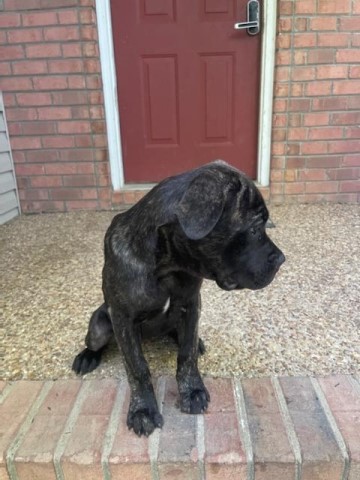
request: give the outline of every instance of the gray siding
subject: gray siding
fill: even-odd
[[[19,215],[20,213],[20,209],[15,174],[10,145],[6,122],[3,99],[1,92],[0,93],[0,225]]]

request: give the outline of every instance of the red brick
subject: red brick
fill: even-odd
[[[334,94],[338,94],[342,95],[347,94],[360,94],[360,80],[345,80],[343,81],[338,81],[334,83],[334,87],[333,88]]]
[[[312,47],[316,46],[316,35],[315,33],[311,33],[305,32],[307,33],[295,33],[294,36],[294,47],[297,48],[301,48]]]
[[[27,149],[34,149],[41,148],[41,143],[40,138],[34,137],[28,137],[22,136],[20,137],[13,137],[11,140],[11,145],[14,150],[18,150],[19,148],[20,150]]]
[[[360,45],[360,33],[353,33],[352,36],[351,45],[354,47],[359,47]]]
[[[312,14],[316,13],[316,3],[311,0],[297,0],[295,3],[295,13],[298,14]]]
[[[328,125],[329,123],[329,119],[330,117],[328,113],[318,112],[320,113],[310,113],[304,114],[304,126],[313,126]]]
[[[360,124],[360,112],[346,112],[342,113],[333,113],[331,116],[331,123],[334,125],[356,125]]]
[[[314,181],[312,182],[306,183],[306,192],[309,193],[330,193],[337,192],[338,190],[338,182],[334,181],[322,181],[318,182]]]
[[[307,31],[308,29],[308,19],[306,18],[295,18],[295,31],[299,31],[297,32],[303,31]]]
[[[328,179],[326,171],[323,169],[317,169],[313,168],[315,169],[303,170],[299,171],[298,175],[298,179],[302,181],[308,182],[309,181],[323,181]]]
[[[332,153],[352,153],[359,152],[359,142],[354,140],[337,140],[329,143],[329,152]]]
[[[44,39],[47,41],[66,41],[79,40],[80,36],[79,34],[79,30],[78,26],[60,26],[58,27],[50,27],[44,28]]]
[[[66,89],[67,87],[67,80],[66,76],[46,76],[44,77],[34,77],[33,80],[34,84],[34,88],[37,90],[59,90]]]
[[[78,15],[76,10],[67,10],[63,11],[59,11],[58,14],[59,23],[62,24],[78,24]]]
[[[24,58],[24,51],[23,46],[17,45],[8,45],[4,46],[0,46],[0,57],[1,61],[9,60],[14,61],[12,60],[20,59]]]
[[[72,117],[74,120],[79,119],[88,119],[90,118],[90,114],[89,107],[87,106],[77,106],[71,108],[72,113]],[[91,126],[91,131],[94,131],[93,124]]]
[[[323,49],[310,49],[307,56],[309,65],[310,64],[319,64],[324,63],[328,64],[335,63],[335,54],[336,50],[334,49],[327,49],[321,48]]]
[[[101,72],[100,61],[97,59],[92,59],[88,58],[84,60],[84,67],[86,72],[89,73],[99,73]]]
[[[343,460],[332,431],[314,390],[309,379],[305,378],[295,378],[289,377],[280,379],[281,386],[287,402],[288,408],[301,449],[303,462],[302,467],[302,480],[338,480],[341,476],[343,468]]]
[[[298,65],[305,65],[307,64],[307,60],[308,50],[300,49],[293,51],[293,64]]]
[[[358,180],[360,177],[360,169],[358,168],[339,168],[341,169],[330,170],[327,172],[330,179],[335,180]]]
[[[315,98],[312,100],[313,110],[330,110],[328,111],[337,110],[346,110],[348,107],[348,97],[325,97],[323,98]],[[326,123],[330,120],[327,114],[327,119]],[[319,115],[318,113],[313,115]]]
[[[45,169],[43,165],[33,164],[19,164],[17,165],[16,166],[16,173],[21,176],[29,176],[40,175],[44,175],[45,171]]]
[[[10,63],[0,63],[0,76],[8,76],[12,75],[12,73]],[[1,31],[0,33],[0,43],[1,41]]]
[[[81,162],[88,161],[92,161],[94,156],[94,152],[92,148],[86,149],[85,148],[79,149],[71,149],[67,150],[64,146],[60,153],[60,156],[63,161]]]
[[[51,44],[53,43],[45,44],[44,43],[40,45],[30,45],[25,47],[26,53],[26,58],[40,58],[57,57],[61,56],[61,51],[60,44]]]
[[[9,43],[24,43],[39,42],[43,41],[42,30],[38,28],[32,29],[18,29],[20,28],[7,32]]]
[[[317,75],[316,73],[317,79],[345,78],[347,78],[348,74],[348,66],[334,65],[328,66],[322,65],[316,68]]]
[[[80,33],[82,41],[83,40],[89,41],[90,40],[97,41],[98,37],[97,33],[97,29],[93,26],[83,26],[80,29]]]
[[[360,192],[360,182],[358,181],[344,181],[340,182],[340,192]]]
[[[350,66],[350,70],[349,77],[351,78],[355,78],[359,79],[360,77],[360,65],[358,66]]]
[[[323,127],[319,128],[313,128],[309,129],[309,140],[313,139],[314,140],[328,139],[331,140],[335,138],[343,138],[343,128],[339,127]]]
[[[58,135],[53,137],[51,136],[46,136],[42,138],[42,144],[44,148],[70,148],[75,146],[75,141],[73,136],[64,136]]]
[[[33,88],[31,81],[29,78],[15,77],[7,77],[3,78],[0,78],[0,90],[13,91],[25,91],[32,90]]]
[[[291,62],[291,51],[282,51],[278,50],[276,54],[276,65],[289,65]]]
[[[53,162],[57,161],[58,157],[58,151],[56,150],[47,150],[43,149],[39,151],[30,151],[26,152],[26,156],[27,162]]]
[[[332,82],[328,81],[317,81],[315,82],[311,82],[307,83],[306,88],[306,94],[310,96],[327,95],[331,94],[331,90]]]
[[[350,43],[351,35],[347,33],[322,33],[318,34],[318,40],[317,42],[318,46],[323,47],[347,47]]]
[[[51,97],[50,93],[44,93],[20,93],[16,95],[16,98],[19,106],[32,106],[51,105]]]
[[[346,166],[356,166],[360,167],[360,155],[358,154],[353,154],[355,155],[350,155],[344,156],[343,161],[343,165]]]
[[[294,169],[303,168],[305,164],[305,159],[302,157],[291,157],[286,159],[286,163],[286,167],[290,169]],[[285,166],[283,167],[284,169],[285,167]]]
[[[242,382],[250,432],[254,454],[255,470],[255,478],[263,480],[271,478],[282,480],[292,478],[295,474],[294,457],[292,451],[273,388],[269,379],[259,379],[243,380]]]
[[[85,133],[89,133],[91,130],[90,123],[85,121],[69,121],[67,122],[59,122],[58,125],[58,130],[60,134],[70,134]]]
[[[0,478],[5,480],[8,478],[5,460],[5,454],[12,441],[14,440],[17,432],[24,421],[32,405],[44,384],[41,382],[34,382],[18,381],[12,385],[10,393],[0,405]]]
[[[41,122],[35,121],[37,122],[24,122],[22,125],[22,133],[25,135],[44,135],[55,134],[56,132],[56,123],[54,122]]]
[[[280,15],[291,15],[293,12],[293,7],[294,3],[292,1],[286,0],[280,0],[279,3],[279,11]]]
[[[71,187],[78,187],[95,186],[96,184],[96,180],[94,176],[95,175],[70,175],[68,176],[64,176],[63,178],[64,186]]]
[[[318,7],[318,12],[321,14],[329,14],[346,13],[350,13],[351,11],[351,0],[319,0]]]
[[[52,163],[44,165],[45,170],[46,174],[53,175],[59,175],[80,174],[90,174],[94,173],[94,165],[90,163],[83,163],[85,164],[80,163],[60,162],[55,162],[57,163]]]
[[[47,73],[48,69],[47,68],[47,63],[44,61],[39,61],[28,61],[16,62],[12,64],[13,72],[16,75],[21,75],[42,74]]]
[[[315,67],[305,66],[296,66],[292,68],[291,74],[291,78],[293,81],[306,80],[311,80],[315,79],[315,71],[316,71]]]
[[[0,16],[0,28],[3,28],[10,29],[15,27],[19,27],[21,24],[21,18],[19,14],[17,13],[1,13]]]
[[[6,113],[8,122],[9,121],[13,121],[30,120],[37,120],[37,112],[35,108],[31,108],[27,107],[28,108],[9,108]],[[0,85],[1,83],[1,78],[0,80]]]
[[[61,176],[54,176],[56,175],[51,176],[47,175],[49,176],[38,176],[31,177],[31,187],[38,188],[58,187],[63,185],[62,178]]]
[[[339,27],[340,31],[354,31],[359,32],[360,30],[360,17],[358,16],[351,16],[347,17],[341,17],[339,20]]]
[[[327,378],[319,379],[319,383],[322,389],[342,435],[349,450],[351,459],[351,465],[348,480],[355,480],[360,477],[360,392],[359,387],[356,388],[349,380],[347,376],[341,375],[338,375]]]
[[[38,116],[39,120],[53,120],[68,119],[72,118],[71,108],[69,107],[62,107],[50,106],[52,107],[48,107],[38,108]]]
[[[101,453],[104,439],[116,394],[117,388],[117,382],[114,380],[96,380],[91,382],[86,399],[83,403],[77,419],[69,437],[67,444],[61,459],[61,464],[64,474],[65,480],[75,480],[95,478],[102,478]]]
[[[301,145],[301,153],[304,154],[323,154],[328,152],[328,142],[314,141],[310,142],[303,142]]]
[[[85,76],[76,75],[72,75],[68,77],[68,81],[69,89],[84,89],[86,86]]]
[[[70,58],[70,57],[74,57],[78,58],[82,56],[82,51],[81,44],[79,43],[66,43],[68,44],[63,44],[62,47],[63,57]]]
[[[297,195],[303,193],[305,190],[305,184],[301,182],[296,182],[292,183],[288,183],[284,185],[284,193],[287,195]]]
[[[300,128],[289,128],[288,131],[288,139],[291,140],[305,140],[307,139],[308,129],[303,127],[298,127]]]
[[[73,200],[78,200],[82,199],[82,192],[80,189],[68,188],[58,188],[51,190],[50,195],[51,193],[51,199],[54,200],[62,200],[66,201]]]
[[[318,31],[331,30],[336,30],[337,28],[337,17],[330,17],[320,16],[322,17],[318,17],[310,18],[310,30]]]
[[[311,104],[311,100],[310,99],[302,98],[296,99],[293,98],[289,100],[289,106],[288,111],[291,112],[308,112],[310,109]]]
[[[53,98],[54,104],[61,105],[77,105],[82,104],[86,105],[87,103],[88,95],[86,91],[67,91],[63,92],[54,92],[53,94]]]
[[[82,72],[83,70],[83,61],[80,59],[67,59],[65,60],[52,60],[48,62],[49,66],[49,72],[52,73],[75,73]]]
[[[17,473],[20,480],[27,480],[30,478],[55,478],[55,472],[53,462],[53,455],[69,414],[76,398],[81,383],[77,381],[59,380],[53,384],[52,388],[45,399],[40,409],[35,417],[27,434],[16,453],[15,460]]]
[[[306,160],[306,168],[333,168],[341,166],[342,158],[343,157],[339,156],[330,155],[328,156],[323,156],[307,157]]]
[[[157,461],[158,463],[159,476],[161,480],[186,478],[190,480],[194,480],[198,478],[199,473],[198,458],[198,451],[196,441],[196,432],[197,416],[183,414],[178,407],[178,390],[175,378],[166,379],[165,390],[165,395],[163,405],[163,415],[165,419],[164,425],[161,431]]]
[[[24,13],[22,14],[22,18],[23,26],[39,26],[44,27],[42,26],[48,25],[57,24],[57,16],[55,12],[36,12],[32,13]]]
[[[287,33],[280,33],[276,38],[276,48],[281,49],[286,49],[290,48],[291,44],[291,35]]]
[[[336,61],[340,63],[353,63],[360,62],[360,50],[358,49],[342,49],[337,51],[336,56]]]
[[[292,19],[290,18],[280,18],[278,24],[278,28],[279,32],[291,32],[292,30]]]
[[[79,12],[80,19],[80,23],[85,24],[94,23],[95,21],[95,16],[94,12],[92,8],[88,8],[86,9],[81,9]]]

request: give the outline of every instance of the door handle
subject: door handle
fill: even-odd
[[[237,30],[243,29],[247,29],[247,33],[250,35],[257,35],[260,31],[260,6],[258,0],[249,0],[247,6],[247,22],[235,23],[233,28]]]

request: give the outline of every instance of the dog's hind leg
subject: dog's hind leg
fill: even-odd
[[[110,317],[105,302],[98,309],[94,311],[90,319],[88,330],[85,340],[86,348],[75,357],[72,368],[77,374],[85,374],[94,370],[100,363],[102,354],[104,349],[112,337],[113,335],[113,330]]]

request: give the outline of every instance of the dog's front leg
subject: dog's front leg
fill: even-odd
[[[187,413],[196,414],[204,412],[207,408],[210,396],[203,382],[198,369],[198,358],[199,350],[198,335],[199,307],[200,295],[197,295],[181,307],[181,312],[180,323],[178,326],[179,350],[177,362],[177,379],[180,396],[180,406],[182,411]]]
[[[127,375],[131,393],[127,422],[129,429],[133,429],[138,436],[144,435],[149,436],[155,428],[161,428],[163,424],[163,419],[159,411],[152,384],[150,372],[142,351],[139,331],[134,326],[133,319],[126,317],[116,310],[112,308],[111,315],[115,336],[120,349],[123,353]]]

